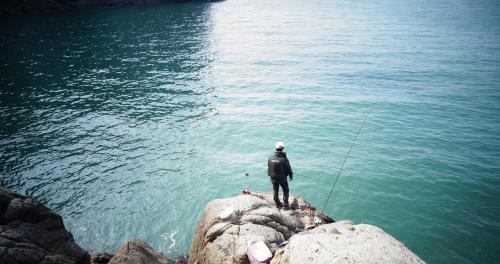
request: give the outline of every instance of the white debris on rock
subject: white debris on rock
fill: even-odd
[[[214,200],[206,206],[204,213],[195,233],[189,253],[189,263],[196,263],[200,264],[207,263],[248,263],[246,252],[249,243],[259,240],[263,241],[273,254],[278,249],[278,245],[292,236],[304,230],[305,225],[304,221],[309,215],[310,206],[301,197],[290,195],[292,209],[287,211],[275,208],[268,200],[273,198],[271,193],[256,193],[252,195],[245,195],[224,199]],[[331,222],[332,220],[324,219]]]
[[[255,241],[262,241],[270,250],[273,255],[271,264],[338,263],[424,263],[421,259],[408,249],[400,242],[377,227],[363,224],[355,225],[348,221],[344,221],[333,223],[333,219],[314,208],[302,198],[294,195],[290,195],[291,210],[285,211],[273,207],[272,193],[252,193],[252,195],[243,195],[230,198],[214,200],[207,205],[194,235],[189,253],[188,263],[193,264],[243,264],[249,263],[246,254],[249,244]],[[314,226],[314,217],[323,224],[307,231],[306,226]],[[281,248],[277,246],[288,239],[288,244]]]

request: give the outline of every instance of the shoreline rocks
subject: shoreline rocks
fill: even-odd
[[[62,218],[43,205],[29,198],[8,190],[0,186],[0,264],[60,264],[64,263],[83,264],[185,264],[228,264],[249,264],[247,253],[249,246],[257,241],[259,245],[269,248],[268,254],[271,264],[334,263],[400,263],[415,264],[425,263],[399,241],[375,226],[364,224],[353,225],[350,221],[335,221],[325,214],[317,210],[300,196],[290,195],[290,210],[283,210],[273,207],[272,192],[259,192],[222,199],[213,200],[207,204],[194,234],[187,259],[172,260],[155,250],[144,241],[136,239],[130,240],[120,247],[114,255],[107,253],[98,253],[91,256],[74,241],[72,234],[65,229]]]
[[[114,256],[108,253],[98,253],[91,256],[75,242],[71,233],[65,229],[62,218],[43,205],[29,198],[11,191],[0,186],[0,263],[5,264],[104,264],[182,264],[183,260],[174,261],[153,249],[144,241],[135,239],[127,242],[118,250]]]
[[[424,263],[421,259],[412,252],[401,243],[379,228],[371,225],[363,224],[354,225],[349,221],[341,221],[333,223],[319,226],[312,230],[303,232],[296,235],[291,238],[287,246],[279,249],[272,260],[270,264],[280,264],[287,263],[291,264],[310,263],[396,263],[406,263],[410,264]]]
[[[71,233],[65,229],[62,218],[46,207],[30,198],[23,196],[0,187],[0,263],[8,264],[57,263],[65,263],[84,264],[89,263],[90,259],[89,253],[76,244]]]
[[[225,263],[248,263],[246,252],[249,243],[256,240],[262,240],[269,248],[272,253],[276,252],[280,244],[297,234],[302,232],[312,224],[313,213],[315,209],[301,197],[294,195],[290,195],[290,210],[281,210],[272,206],[272,193],[257,192],[250,195],[244,195],[223,199],[214,200],[207,204],[202,217],[197,227],[189,253],[188,263],[192,264]],[[317,214],[322,223],[332,223],[332,219],[323,214]]]
[[[108,253],[96,253],[91,256],[91,260],[90,263],[93,264],[107,264],[113,257],[114,256]]]
[[[250,263],[246,255],[248,246],[255,241],[263,241],[270,250],[273,256],[271,260],[271,264],[334,263],[402,263],[415,264],[424,262],[401,243],[378,227],[364,224],[354,225],[348,221],[335,222],[328,216],[317,210],[299,196],[290,195],[291,206],[290,210],[283,210],[273,207],[272,193],[257,192],[250,195],[244,195],[223,199],[218,199],[208,203],[197,227],[190,249],[188,263],[193,264],[229,263],[242,264]]]
[[[167,258],[162,254],[156,251],[144,241],[136,239],[132,239],[134,240],[130,240],[120,247],[114,256],[110,260],[107,264],[127,264],[131,263],[138,264],[175,264],[176,262]]]

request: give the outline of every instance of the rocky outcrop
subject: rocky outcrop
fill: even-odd
[[[312,230],[303,232],[291,237],[288,245],[277,250],[270,264],[291,264],[314,263],[320,264],[343,263],[390,263],[411,264],[424,263],[421,259],[412,252],[401,243],[379,228],[371,225],[364,224],[354,225],[348,221],[342,221],[319,226]]]
[[[128,241],[119,248],[115,255],[112,255],[108,253],[97,253],[91,256],[91,260],[90,264],[185,264],[188,262],[183,258],[172,260],[167,257],[154,249],[144,241],[138,239],[134,239]]]
[[[285,211],[273,207],[272,197],[270,193],[254,193],[250,195],[245,195],[212,201],[206,207],[196,230],[189,253],[188,263],[195,264],[224,263],[249,263],[246,254],[248,245],[253,241],[262,240],[269,248],[273,255],[271,263],[276,264],[329,263],[424,263],[421,259],[405,247],[402,243],[375,226],[361,224],[355,225],[348,221],[344,221],[333,223],[332,219],[317,210],[299,196],[291,196],[291,210]]]
[[[137,239],[128,241],[113,255],[106,253],[97,253],[90,257],[88,253],[76,244],[71,233],[65,229],[62,218],[43,205],[29,198],[8,190],[0,186],[0,264],[7,264],[107,264],[169,264],[184,263],[184,260],[171,260],[162,254],[156,251],[145,242]]]
[[[334,222],[331,218],[314,208],[302,198],[294,195],[290,196],[290,210],[283,210],[273,207],[272,193],[253,193],[224,199],[214,200],[208,204],[198,225],[191,246],[187,263],[196,264],[221,264],[228,263],[245,264],[249,262],[246,255],[249,245],[256,241],[265,248],[272,264],[333,263],[396,263],[419,264],[424,262],[401,243],[378,227],[364,224],[354,225],[348,221]],[[61,264],[65,263],[82,264],[175,264],[186,263],[186,259],[172,260],[155,250],[142,240],[129,240],[113,255],[106,253],[97,253],[90,258],[89,254],[76,244],[71,234],[65,228],[61,217],[30,198],[14,193],[0,186],[0,263],[4,264]]]
[[[91,260],[90,264],[105,264],[109,263],[109,262],[113,257],[114,256],[108,253],[96,253],[91,256]]]
[[[122,245],[115,255],[107,264],[175,264],[176,262],[167,258],[167,257],[160,253],[156,251],[146,243],[141,240],[135,239],[129,241]]]
[[[31,199],[0,187],[0,263],[7,264],[70,263],[81,264],[89,262],[90,258],[88,253],[76,244],[71,234],[65,229],[62,218],[44,206]]]
[[[314,209],[300,197],[292,195],[290,199],[291,203],[291,210],[284,211],[273,207],[270,202],[271,198],[271,193],[255,193],[251,195],[245,195],[224,199],[214,200],[207,205],[195,233],[189,253],[188,263],[196,264],[213,263],[249,263],[245,254],[248,243],[257,240],[263,240],[273,253],[278,249],[278,245],[305,230],[307,226],[311,224]],[[322,222],[332,222],[333,220],[323,214],[319,215]]]

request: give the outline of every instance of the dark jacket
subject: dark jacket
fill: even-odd
[[[292,169],[288,160],[285,152],[281,152],[277,151],[276,152],[270,155],[268,159],[268,175],[273,178],[278,179],[286,180],[286,176],[290,175],[289,176],[293,177],[293,174]]]

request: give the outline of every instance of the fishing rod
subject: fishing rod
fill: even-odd
[[[323,211],[324,212],[333,192],[334,189],[337,183],[343,169],[347,160],[349,157],[353,147],[355,144],[360,133],[364,126],[366,122],[366,121],[371,113],[373,108],[373,105],[369,110],[356,134],[356,135],[347,153],[339,170],[335,180],[331,188],[328,196],[321,211]],[[312,177],[307,176],[303,174],[294,173],[297,175],[317,181],[317,179]],[[247,186],[244,192],[248,192],[247,188],[248,188]],[[245,176],[248,177],[248,173],[245,173]]]
[[[348,159],[352,149],[359,135],[365,124],[368,117],[372,111],[372,107],[371,107],[359,129],[357,132],[355,137],[349,149],[341,166],[339,170],[336,178],[330,190],[328,197],[325,202],[322,210],[320,210],[324,212],[333,192],[334,188],[336,185],[340,176],[344,166],[347,160]]]

